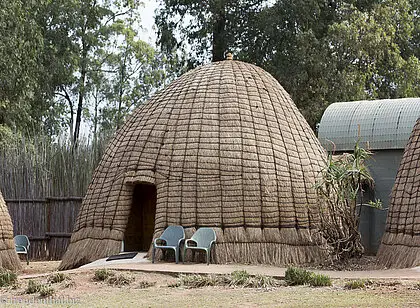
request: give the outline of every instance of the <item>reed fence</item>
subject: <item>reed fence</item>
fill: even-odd
[[[73,227],[76,218],[82,201],[82,197],[48,197],[44,199],[5,199],[14,227],[14,234],[23,234],[28,235],[31,244],[30,249],[30,260],[60,260],[67,248]]]
[[[30,255],[31,260],[59,260],[67,248],[73,228],[82,200],[92,176],[93,171],[98,163],[103,152],[106,142],[102,140],[93,144],[81,141],[77,148],[73,148],[69,142],[63,141],[55,141],[47,137],[38,137],[29,139],[23,138],[0,149],[0,188],[9,210],[14,227],[14,234],[24,234],[28,236],[31,242]]]

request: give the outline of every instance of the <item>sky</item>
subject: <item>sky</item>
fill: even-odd
[[[156,33],[154,25],[154,18],[155,12],[154,14],[155,9],[159,6],[156,0],[145,0],[143,1],[144,5],[144,8],[142,9],[141,16],[141,23],[144,29],[141,33],[141,34],[140,38],[144,41],[145,41],[155,46],[156,40]]]

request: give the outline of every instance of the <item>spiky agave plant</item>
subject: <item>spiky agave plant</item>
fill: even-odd
[[[369,172],[365,162],[372,154],[370,151],[360,147],[359,142],[356,142],[353,153],[340,155],[335,157],[329,153],[325,166],[321,172],[315,187],[318,195],[323,202],[320,209],[321,213],[320,231],[331,248],[333,257],[337,259],[345,259],[362,255],[364,251],[359,231],[360,215],[360,211],[363,195],[362,182],[373,186],[373,179]]]

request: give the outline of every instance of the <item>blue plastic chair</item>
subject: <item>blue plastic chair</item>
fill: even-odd
[[[183,259],[184,261],[187,249],[196,250],[204,250],[206,253],[207,265],[209,265],[210,259],[211,248],[216,241],[216,235],[215,231],[211,228],[202,228],[198,229],[193,235],[191,239],[187,239],[184,246],[184,255]]]
[[[29,251],[30,243],[28,237],[25,235],[16,235],[14,238],[15,247],[17,255],[18,254],[24,254],[26,255],[27,265],[29,265]]]
[[[175,251],[175,260],[177,264],[179,261],[180,251],[180,247],[181,243],[185,240],[185,235],[184,228],[181,226],[172,225],[174,226],[168,226],[164,231],[161,236],[153,241],[152,256],[152,263],[154,263],[156,249],[169,249]]]

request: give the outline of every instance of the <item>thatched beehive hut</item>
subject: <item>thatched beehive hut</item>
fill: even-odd
[[[378,254],[378,259],[380,263],[388,267],[411,267],[420,265],[420,117],[416,123],[404,152],[392,192],[390,205],[388,213],[385,232]]]
[[[126,251],[149,249],[153,237],[157,237],[169,225],[182,225],[189,236],[197,227],[212,227],[216,232],[215,263],[238,262],[281,264],[319,261],[325,253],[317,244],[317,198],[313,185],[324,160],[324,150],[287,93],[273,77],[260,68],[243,62],[228,60],[205,65],[188,72],[134,111],[108,147],[95,173],[81,208],[68,249],[61,264],[60,269],[72,268],[96,259],[119,252],[122,239]]]
[[[21,269],[21,264],[18,256],[16,252],[13,237],[13,227],[11,219],[5,202],[0,191],[0,222],[1,220],[0,229],[0,268],[5,268],[14,271]]]

